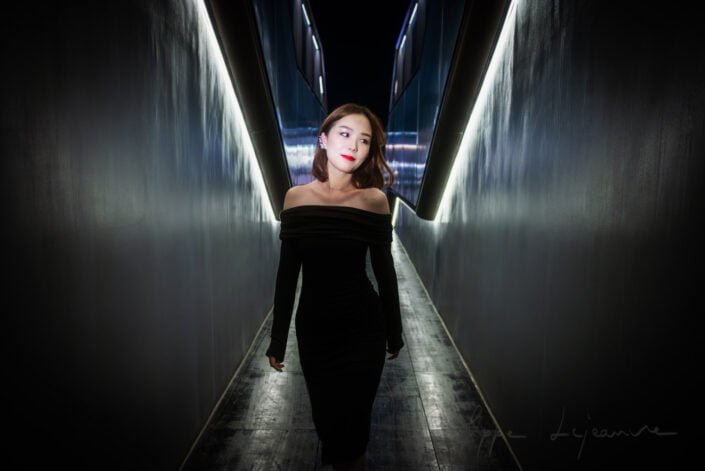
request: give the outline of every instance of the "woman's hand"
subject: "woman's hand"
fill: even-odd
[[[391,360],[397,358],[399,354],[399,351],[393,353],[386,359]]]
[[[283,372],[282,367],[283,369],[284,364],[279,362],[276,357],[272,356],[268,356],[269,360],[270,366],[280,372]]]

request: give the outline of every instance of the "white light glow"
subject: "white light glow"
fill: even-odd
[[[449,222],[452,209],[451,198],[459,182],[459,171],[467,167],[469,156],[468,148],[477,134],[476,129],[484,112],[488,99],[490,89],[494,81],[498,66],[505,54],[508,42],[512,36],[511,32],[515,23],[516,9],[516,0],[512,0],[506,14],[498,40],[484,78],[476,101],[467,124],[448,179],[445,186],[438,211],[433,220],[435,224]]]
[[[321,75],[319,75],[319,87],[320,95],[323,95],[324,93],[323,84],[323,80]]]
[[[415,171],[416,172],[423,172],[425,165],[418,163],[409,163],[401,161],[392,161],[391,164],[392,168],[397,172],[401,173],[406,176],[410,174],[412,175],[416,175]],[[411,169],[410,171],[407,169]]]
[[[402,202],[401,198],[397,197],[396,199],[395,197],[395,202],[394,207],[392,211],[392,226],[395,227],[396,225],[396,221],[398,216],[399,210],[399,206],[400,202]]]
[[[319,47],[316,40],[315,36],[312,36],[312,41],[314,46],[317,51],[319,50]]]
[[[399,49],[400,51],[403,50],[406,40],[406,35],[405,33],[402,39],[401,44]]]
[[[427,148],[426,146],[415,144],[407,144],[397,143],[395,144],[388,144],[384,147],[388,150],[413,151],[413,152]]]
[[[304,4],[302,2],[301,6],[305,19],[306,22],[309,27],[311,26],[307,12]]]
[[[243,151],[249,162],[250,177],[256,192],[263,203],[263,207],[268,209],[268,218],[273,222],[277,221],[266,187],[261,169],[259,165],[246,123],[231,80],[229,72],[206,7],[204,1],[197,1],[197,6],[199,18],[199,22],[202,26],[205,33],[208,52],[212,62],[216,69],[216,76],[223,82],[224,96],[224,112],[234,119],[232,125],[235,130],[243,130],[242,134]]]
[[[285,145],[285,152],[287,156],[287,161],[289,162],[289,166],[295,168],[309,168],[312,166],[313,158],[316,148],[315,144],[305,144]]]
[[[415,3],[411,16],[409,21],[409,25],[411,25],[413,22],[415,18],[418,7],[418,3]]]

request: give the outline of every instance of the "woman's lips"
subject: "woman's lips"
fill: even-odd
[[[352,156],[341,154],[341,156],[347,160],[352,161],[353,161],[356,159]]]

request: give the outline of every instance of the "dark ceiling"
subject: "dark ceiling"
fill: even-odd
[[[326,0],[309,0],[323,47],[326,73],[329,111],[342,104],[349,102],[354,102],[367,106],[380,117],[386,127],[395,46],[410,0],[358,0],[348,3]]]

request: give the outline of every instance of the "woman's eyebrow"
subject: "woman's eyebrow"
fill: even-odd
[[[339,127],[344,128],[348,130],[353,131],[353,129],[347,126],[343,125],[339,125]],[[367,133],[361,133],[361,135],[366,136],[370,138],[371,138],[371,135]]]

